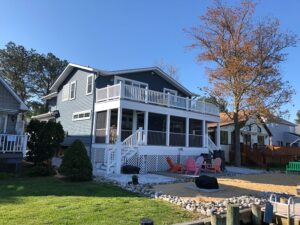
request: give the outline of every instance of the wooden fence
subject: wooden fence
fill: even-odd
[[[250,148],[250,146],[245,145],[241,145],[241,162],[243,166],[257,166],[264,167],[281,166],[285,166],[289,161],[298,160],[300,159],[300,148],[293,147],[277,146],[267,146],[256,148]],[[234,163],[234,156],[235,158],[234,149],[234,145],[230,150],[230,161]]]

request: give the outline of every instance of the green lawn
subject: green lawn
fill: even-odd
[[[135,225],[139,224],[140,218],[147,217],[151,218],[155,221],[155,225],[166,224],[171,224],[195,219],[196,215],[182,210],[177,207],[165,202],[138,196],[111,185],[103,183],[88,182],[84,183],[72,183],[49,177],[43,177],[39,178],[14,178],[0,179],[0,224],[17,224],[19,225],[24,224],[28,225],[35,224],[82,224],[124,225]]]

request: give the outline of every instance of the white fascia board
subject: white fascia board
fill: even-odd
[[[58,93],[57,92],[53,92],[45,96],[41,97],[41,99],[46,100],[48,100],[52,98],[57,96]]]

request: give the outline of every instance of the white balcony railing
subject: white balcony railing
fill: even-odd
[[[168,107],[181,109],[191,111],[219,116],[219,109],[216,105],[202,101],[173,95],[155,91],[144,88],[136,87],[131,85],[117,84],[115,85],[106,87],[101,89],[97,89],[96,94],[96,102],[106,101],[116,99],[126,99],[134,101],[153,104]]]
[[[27,137],[26,135],[22,135],[4,134],[0,134],[0,153],[22,153],[25,158],[27,143]]]

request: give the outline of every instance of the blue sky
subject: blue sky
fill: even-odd
[[[32,48],[42,53],[52,52],[59,57],[78,64],[87,65],[101,69],[110,70],[152,66],[162,59],[167,63],[174,65],[179,68],[180,82],[193,91],[198,93],[198,88],[207,84],[205,69],[206,63],[199,64],[195,62],[196,51],[190,51],[185,48],[191,41],[182,30],[199,23],[198,16],[204,13],[207,7],[212,4],[212,0],[128,0],[91,1],[75,0],[23,0],[1,0],[0,27],[0,48],[10,41],[23,45],[28,48]],[[281,1],[277,0],[262,0],[257,7],[256,17],[275,16],[280,19],[282,28],[291,30],[300,36],[300,0]],[[296,89],[300,87],[299,65],[300,61],[300,42],[297,47],[288,50],[288,61],[281,65],[282,74]],[[290,114],[289,120],[294,121],[296,111],[300,108],[300,89],[292,102],[288,107]]]

